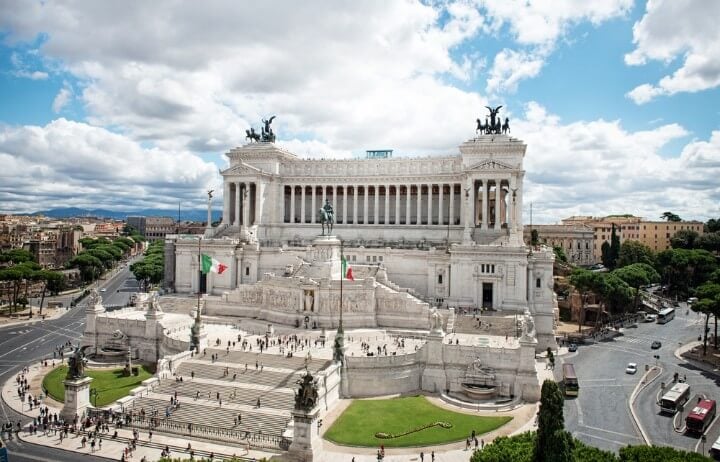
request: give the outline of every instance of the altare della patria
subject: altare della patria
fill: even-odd
[[[476,135],[459,145],[458,153],[441,156],[392,158],[392,151],[370,151],[364,159],[303,159],[275,144],[274,116],[264,121],[259,133],[248,129],[247,143],[226,153],[230,165],[223,171],[222,220],[218,226],[208,226],[204,235],[171,235],[165,240],[165,278],[162,290],[142,296],[135,307],[106,312],[100,294],[94,293],[88,306],[82,353],[98,361],[140,361],[157,364],[156,375],[130,394],[103,410],[92,409],[83,395],[83,378],[68,378],[65,384],[78,392],[68,412],[121,412],[135,428],[238,446],[284,460],[334,460],[344,448],[321,437],[354,398],[424,395],[447,408],[497,415],[537,403],[541,392],[536,353],[556,348],[554,331],[557,307],[553,291],[553,249],[528,247],[523,241],[522,215],[525,143],[509,135],[509,120],[500,121],[499,107],[477,123]],[[209,218],[214,194],[208,193]],[[213,271],[207,271],[205,260],[213,262]]]

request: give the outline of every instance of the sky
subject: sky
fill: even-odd
[[[526,142],[524,219],[527,224],[532,202],[534,223],[555,223],[567,216],[629,213],[655,220],[668,210],[688,219],[720,218],[720,27],[720,2],[711,0],[558,0],[394,1],[238,2],[234,0],[124,2],[0,0],[0,211],[13,213],[69,206],[121,210],[145,208],[203,208],[206,187],[222,191],[219,171],[227,166],[225,151],[245,143],[245,130],[273,114],[277,144],[303,157],[340,158],[360,156],[368,149],[393,149],[395,156],[456,155],[460,144],[475,136],[475,119],[486,115],[485,105],[502,105],[501,116],[510,118],[511,135]]]

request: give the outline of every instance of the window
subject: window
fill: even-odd
[[[379,256],[378,259],[381,263],[383,260],[383,256]]]
[[[248,265],[246,268],[245,275],[248,276],[249,276],[250,268]]]
[[[536,281],[536,288],[541,288],[541,278],[537,278]]]
[[[371,257],[369,256],[370,255],[366,256],[366,261],[369,262],[371,261]]]
[[[438,277],[438,284],[442,284],[443,282],[443,278],[442,274],[439,274]]]

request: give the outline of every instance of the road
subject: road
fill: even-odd
[[[54,349],[69,340],[76,344],[82,335],[85,323],[85,303],[81,302],[60,318],[43,321],[36,319],[24,324],[0,328],[0,383],[12,378],[23,366],[44,358],[52,358]],[[77,460],[78,454],[22,442],[4,440],[10,454],[10,461],[32,461],[49,462],[62,461],[72,462]],[[98,286],[107,305],[125,305],[129,299],[132,292],[137,290],[137,283],[126,265],[108,279],[100,281]],[[0,399],[0,420],[14,422],[20,420],[23,424],[28,421],[8,407]],[[107,459],[83,455],[83,460],[96,461],[106,461]]]
[[[694,403],[698,394],[720,400],[718,389],[720,378],[693,368],[676,358],[673,353],[680,344],[696,340],[702,329],[702,319],[691,311],[687,315],[685,303],[677,310],[675,319],[664,325],[653,323],[641,323],[635,327],[623,329],[623,334],[613,339],[580,346],[577,352],[563,356],[561,362],[574,363],[580,384],[580,394],[578,398],[566,400],[564,409],[567,429],[580,440],[597,447],[614,451],[627,444],[642,444],[643,440],[631,417],[628,401],[647,365],[658,364],[663,370],[661,376],[640,392],[636,398],[635,409],[640,423],[653,444],[664,445],[691,451],[702,449],[699,437],[694,437],[674,431],[672,417],[660,415],[656,397],[661,393],[661,383],[670,384],[675,372],[687,377]],[[716,420],[706,432],[707,439],[706,452],[720,434],[720,425]],[[629,362],[637,362],[639,371],[634,375],[625,374],[625,368]],[[653,351],[650,346],[654,340],[662,341],[662,348]],[[676,420],[679,427],[683,421],[686,412]],[[556,369],[556,379],[561,380],[561,368]],[[657,361],[652,355],[659,355]]]

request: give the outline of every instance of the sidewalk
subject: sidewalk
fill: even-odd
[[[57,319],[61,317],[71,310],[67,308],[51,308],[43,307],[43,316],[38,315],[39,310],[37,307],[33,307],[33,317],[28,319],[28,310],[26,309],[20,312],[17,318],[4,317],[0,317],[0,327],[15,326],[25,325],[25,324]]]

